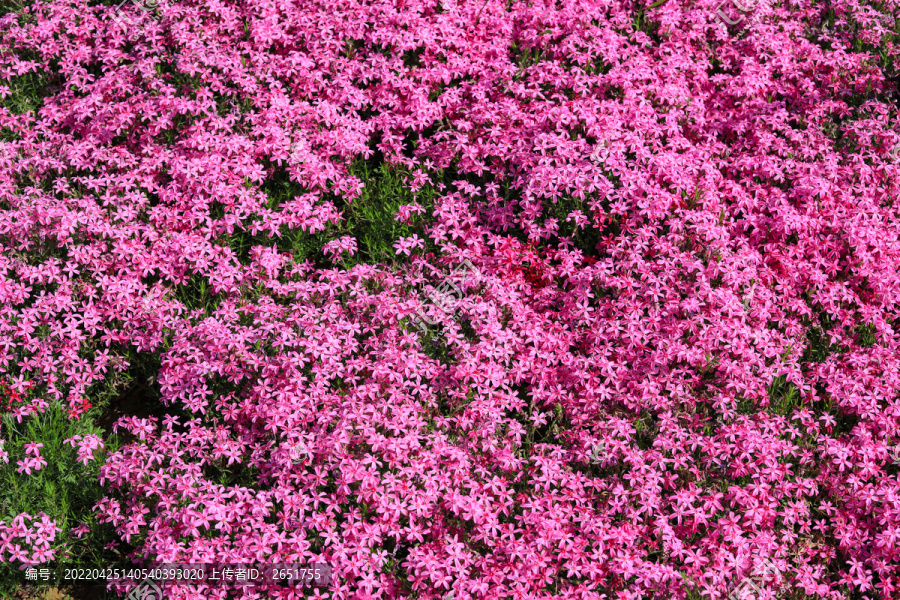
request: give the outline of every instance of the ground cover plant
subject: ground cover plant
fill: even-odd
[[[328,563],[330,585],[301,590],[170,584],[165,598],[559,598],[635,600],[701,598],[900,598],[900,332],[900,247],[897,0],[799,0],[741,5],[698,0],[330,0],[162,0],[141,6],[80,0],[0,2],[0,553],[0,592],[6,597],[42,589],[26,567],[51,569],[55,584],[77,595],[85,591],[59,580],[66,568],[163,563]],[[109,588],[111,598],[133,591],[134,582]]]

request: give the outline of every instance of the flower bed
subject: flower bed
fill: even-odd
[[[36,490],[21,513],[0,496],[0,574],[11,590],[26,584],[23,566],[50,565],[58,578],[66,566],[155,563],[329,564],[330,583],[309,593],[330,598],[729,598],[748,590],[794,598],[895,598],[898,593],[898,334],[894,329],[900,297],[898,213],[897,1],[728,5],[670,0],[644,5],[623,0],[244,2],[195,1],[113,5],[47,0],[0,9],[0,369],[14,409],[2,418],[10,490],[64,463],[93,483],[93,512],[52,504]],[[166,598],[301,597],[306,591],[181,584],[166,588]]]

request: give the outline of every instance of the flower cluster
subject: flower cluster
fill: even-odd
[[[104,444],[99,435],[89,434],[84,436],[80,435],[76,435],[64,441],[64,443],[68,443],[73,449],[77,447],[78,453],[78,460],[86,465],[95,458],[94,450],[104,450]]]
[[[40,449],[44,445],[40,443],[29,443],[24,446],[25,453],[24,460],[17,461],[18,468],[16,472],[31,474],[33,470],[38,471],[49,463],[40,455]]]
[[[753,580],[763,593],[785,589],[814,598],[895,598],[900,592],[900,481],[891,453],[900,417],[900,169],[891,153],[898,141],[896,22],[899,0],[794,1],[765,7],[732,34],[717,25],[715,0],[634,3],[630,0],[349,0],[292,2],[186,0],[139,13],[140,27],[118,27],[114,7],[80,0],[45,0],[0,16],[0,374],[13,386],[68,405],[74,418],[88,410],[92,387],[134,367],[126,357],[154,356],[163,416],[125,415],[116,426],[130,435],[100,469],[106,495],[96,514],[137,550],[129,558],[178,563],[328,563],[333,576],[319,598],[617,598],[726,598],[757,564],[777,564],[779,581]],[[410,195],[434,191],[434,204],[404,203],[385,227],[428,217],[423,229],[393,240],[392,263],[343,265],[366,237],[328,234],[347,219],[368,185],[351,167],[361,162],[403,174]],[[21,517],[0,527],[0,559],[25,562],[51,557],[54,529],[46,522],[33,555],[11,542],[32,535]],[[457,286],[451,312],[426,301],[460,263],[474,266],[478,280]],[[167,599],[226,598],[228,590],[178,584],[166,589]],[[86,463],[102,440],[71,440]],[[20,100],[36,80],[43,85],[40,99]],[[21,467],[37,469],[38,449]],[[329,260],[308,259],[311,245]],[[18,418],[42,409],[37,399]]]
[[[14,561],[26,564],[37,564],[53,561],[56,551],[50,547],[54,541],[59,530],[54,522],[45,515],[40,514],[35,518],[23,513],[16,516],[7,523],[0,523],[0,561]]]
[[[6,382],[0,381],[0,411],[5,412],[13,411],[22,407],[25,403],[25,399],[19,389],[12,387]],[[22,387],[27,391],[31,386],[30,382],[26,382]]]

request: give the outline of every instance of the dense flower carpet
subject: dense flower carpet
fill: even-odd
[[[164,599],[284,599],[879,600],[900,598],[900,236],[900,1],[542,0],[163,0],[142,4],[70,0],[3,0],[0,11],[0,595],[10,598],[49,583],[80,598],[70,570],[164,564],[325,564],[328,584],[294,587],[166,582]],[[122,598],[142,582],[111,579],[103,589]]]

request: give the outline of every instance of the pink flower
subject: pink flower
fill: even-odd
[[[330,256],[333,261],[337,261],[341,255],[345,252],[352,256],[356,253],[357,249],[356,239],[351,236],[343,236],[325,244],[323,247],[323,252]]]
[[[0,18],[0,352],[7,408],[16,431],[26,431],[62,403],[73,419],[85,419],[98,391],[128,379],[159,396],[159,418],[127,413],[118,423],[132,435],[110,453],[99,436],[82,433],[67,440],[87,467],[96,456],[106,497],[96,504],[96,518],[147,558],[191,562],[327,563],[334,572],[318,596],[558,598],[682,598],[687,589],[721,599],[739,586],[776,597],[780,584],[752,572],[758,565],[774,565],[783,584],[820,597],[896,598],[900,589],[896,403],[900,395],[900,220],[894,21],[895,4],[834,0],[828,12],[809,2],[754,5],[738,31],[715,26],[721,1],[647,3],[637,21],[633,1],[508,2],[504,0],[166,3],[144,14],[126,5],[127,28],[116,26],[114,5],[73,12],[63,0],[46,0]],[[0,522],[0,559],[23,563],[55,556],[55,522],[21,515]],[[414,260],[380,264],[340,260],[398,230],[393,249]],[[59,84],[21,102],[21,76],[45,74]],[[22,479],[47,466],[32,442],[16,463]],[[248,599],[259,592],[216,589],[206,595]],[[478,264],[477,279],[454,268]]]
[[[417,248],[424,248],[424,240],[423,240],[414,234],[411,237],[401,238],[392,246],[396,249],[396,254],[403,254],[410,255],[410,250]]]
[[[395,216],[395,220],[399,221],[399,222],[408,224],[409,223],[413,213],[418,214],[423,214],[425,210],[420,204],[414,202],[414,203],[406,205],[400,205]]]
[[[99,436],[92,434],[86,436],[76,435],[63,441],[73,447],[78,446],[78,460],[85,464],[94,458],[94,450],[98,449],[102,450],[104,447],[102,440]]]
[[[24,445],[25,455],[25,459],[17,462],[17,472],[22,473],[31,474],[33,470],[38,471],[48,463],[40,455],[39,449],[44,445],[40,443],[28,443]]]
[[[27,458],[23,461],[17,461],[18,469],[17,467],[17,472],[21,473],[23,472],[30,475],[32,470],[37,471],[42,470],[40,469],[48,464],[41,456],[36,458]]]
[[[83,524],[78,526],[71,529],[69,534],[77,539],[79,539],[85,535],[90,530],[88,525]]]

